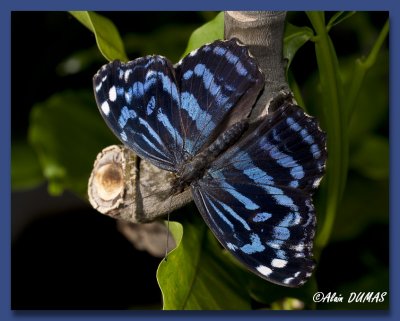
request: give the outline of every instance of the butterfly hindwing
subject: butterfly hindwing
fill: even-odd
[[[316,222],[311,191],[316,188],[324,172],[326,156],[325,137],[314,119],[308,116],[298,107],[290,105],[282,107],[258,124],[255,129],[219,157],[210,167],[202,179],[192,183],[192,190],[196,204],[205,220],[223,246],[255,273],[271,282],[287,286],[299,286],[309,278],[314,267],[312,256],[313,240]]]
[[[241,170],[246,173],[250,170],[255,180],[291,190],[296,189],[302,190],[307,193],[311,193],[317,188],[324,173],[327,155],[326,146],[326,136],[321,130],[315,118],[309,116],[299,107],[286,102],[273,113],[255,122],[235,146],[223,154],[213,163],[212,172],[214,176],[224,170],[224,176],[237,181],[236,172]],[[257,168],[262,168],[263,172],[257,172]]]
[[[309,209],[306,204],[296,205],[296,212],[290,212],[283,208],[277,209],[266,202],[268,198],[261,190],[245,184],[229,188],[225,186],[220,188],[216,187],[203,187],[200,182],[200,186],[194,185],[192,190],[196,204],[206,222],[222,245],[251,271],[273,283],[294,287],[302,285],[311,275],[314,268],[314,263],[312,259],[312,237],[315,226],[315,218],[314,211]],[[253,200],[245,205],[246,200],[255,196],[259,198],[257,202]],[[246,188],[248,192],[238,192],[236,188]]]

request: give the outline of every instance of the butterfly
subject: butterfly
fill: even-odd
[[[312,274],[315,265],[312,253],[316,222],[312,196],[324,174],[327,155],[325,135],[320,128],[316,119],[307,115],[301,108],[285,99],[274,112],[255,118],[249,117],[257,98],[264,86],[264,76],[255,59],[238,39],[218,40],[194,50],[175,65],[163,56],[153,55],[138,58],[128,62],[113,61],[103,66],[92,79],[96,101],[104,120],[119,139],[139,156],[162,169],[175,173],[176,178],[171,187],[172,193],[177,193],[189,187],[196,205],[205,221],[221,244],[251,271],[272,283],[290,287],[297,287],[305,283]]]

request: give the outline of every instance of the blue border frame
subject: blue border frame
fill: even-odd
[[[399,94],[400,82],[400,43],[400,3],[395,2],[399,0],[349,0],[331,1],[311,0],[307,1],[283,0],[268,3],[255,0],[240,0],[220,1],[210,0],[182,5],[182,1],[174,0],[158,0],[150,2],[134,2],[127,4],[125,0],[99,1],[81,0],[83,1],[60,0],[50,4],[48,0],[33,1],[29,0],[19,1],[5,0],[0,3],[0,33],[3,45],[0,55],[0,70],[2,106],[0,108],[0,142],[2,149],[0,156],[0,202],[1,206],[0,225],[0,251],[1,255],[0,274],[0,320],[4,321],[16,319],[25,320],[107,320],[141,318],[155,320],[161,317],[172,320],[178,316],[184,316],[193,319],[208,318],[222,320],[248,318],[280,317],[284,320],[295,319],[308,319],[312,317],[325,317],[329,320],[335,320],[339,317],[343,320],[349,320],[353,318],[366,317],[370,319],[396,319],[400,318],[399,274],[400,268],[398,247],[394,246],[400,243],[399,223],[400,203],[399,191],[400,161],[400,127],[397,123],[400,118],[400,98]],[[326,311],[282,312],[274,311],[228,312],[201,312],[119,311],[11,311],[10,282],[11,216],[10,199],[10,121],[11,91],[10,84],[11,70],[10,64],[11,10],[81,10],[83,9],[100,10],[253,10],[376,10],[390,11],[390,133],[390,171],[391,175],[390,186],[390,274],[391,278],[390,297],[390,311]]]

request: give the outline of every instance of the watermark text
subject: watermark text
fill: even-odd
[[[380,303],[385,301],[385,297],[387,296],[387,292],[351,292],[345,296],[339,293],[335,292],[330,292],[326,293],[322,292],[316,292],[313,296],[313,301],[317,303],[341,303],[345,302],[350,303]]]

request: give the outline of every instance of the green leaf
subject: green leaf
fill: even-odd
[[[13,141],[11,147],[11,178],[12,190],[32,188],[45,181],[41,169],[37,156],[31,146],[25,141]]]
[[[221,12],[212,20],[203,25],[194,31],[190,37],[188,43],[187,47],[182,57],[186,56],[189,53],[193,50],[207,43],[212,42],[218,39],[224,39],[224,14],[225,13]]]
[[[370,69],[363,80],[361,90],[353,104],[354,111],[349,124],[349,137],[351,145],[356,145],[367,136],[378,130],[387,124],[389,111],[388,107],[389,101],[389,87],[388,83],[389,79],[388,72],[388,51],[384,50],[379,57],[376,64]],[[353,79],[352,75],[354,72],[354,57],[343,61],[342,73],[345,81],[345,87],[349,88]]]
[[[339,12],[338,12],[332,16],[327,25],[327,30],[329,31],[331,28],[347,19],[354,15],[357,12],[355,11],[341,11]]]
[[[96,156],[104,147],[117,142],[102,119],[97,109],[91,92],[81,91],[66,91],[52,96],[44,102],[36,104],[33,108],[30,117],[30,125],[28,133],[28,138],[38,157],[42,170],[43,175],[49,182],[48,186],[50,194],[58,195],[67,188],[82,196],[86,196],[87,183]]]
[[[187,212],[181,226],[170,223],[171,231],[176,239],[178,245],[176,249],[168,255],[168,260],[160,263],[157,273],[157,277],[162,293],[165,310],[193,310],[250,309],[250,298],[245,289],[242,270],[233,264],[226,256],[222,255],[223,251],[193,206],[192,213]]]
[[[133,52],[139,56],[151,55],[156,53],[162,55],[174,62],[179,60],[183,50],[187,45],[187,41],[196,25],[177,25],[167,25],[153,31],[153,32],[144,34],[131,32],[124,35],[123,40],[124,45],[127,52]],[[92,47],[74,52],[57,65],[57,72],[60,76],[64,76],[78,73],[103,63],[104,58],[99,51],[97,46],[93,45]]]
[[[96,39],[97,45],[100,51],[105,58],[110,61],[117,59],[123,61],[127,61],[128,59],[124,49],[124,46],[118,31],[114,24],[108,19],[96,13],[87,11],[71,11],[70,13],[79,21],[91,31],[94,33]]]
[[[379,54],[387,36],[389,32],[389,20],[387,20],[381,31],[370,52],[366,59],[360,58],[356,60],[352,74],[348,91],[346,94],[347,98],[346,103],[347,103],[346,110],[347,114],[346,116],[349,122],[351,121],[356,106],[357,106],[356,102],[363,84],[366,75],[370,68],[374,66],[377,61]],[[383,69],[386,71],[386,75],[388,75],[387,69],[383,65]]]
[[[358,147],[352,155],[350,159],[352,168],[356,170],[363,175],[368,178],[375,179],[387,179],[389,176],[389,143],[387,139],[382,137],[376,136],[370,136],[364,139],[363,139]]]
[[[284,35],[283,57],[287,60],[286,71],[287,72],[292,61],[297,51],[308,41],[313,37],[313,32],[311,28],[307,27],[298,27],[289,23],[286,23]]]

